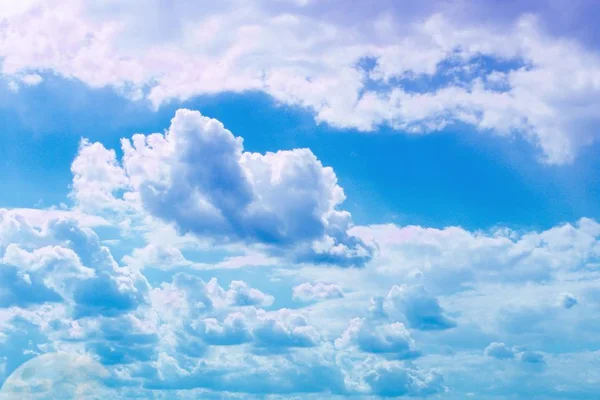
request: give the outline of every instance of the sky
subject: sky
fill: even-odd
[[[596,27],[600,9],[594,1],[453,1],[227,0],[219,2],[189,2],[181,0],[83,1],[24,0],[0,5],[0,399],[429,399],[594,399],[600,397],[600,134],[600,30]]]

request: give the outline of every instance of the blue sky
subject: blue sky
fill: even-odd
[[[360,1],[350,10],[339,0],[224,1],[210,6],[174,1],[101,2],[29,0],[0,6],[0,172],[0,399],[152,398],[279,399],[361,398],[504,399],[592,399],[599,395],[600,274],[600,164],[599,153],[600,59],[594,2],[427,2],[417,5]]]

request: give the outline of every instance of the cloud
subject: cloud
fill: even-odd
[[[249,285],[243,281],[232,281],[229,288],[227,295],[230,299],[230,303],[237,306],[268,306],[272,304],[274,300],[274,297],[266,294],[256,289],[249,287]]]
[[[401,312],[411,328],[422,330],[444,330],[456,327],[456,322],[444,315],[444,311],[436,298],[427,293],[423,287],[417,286],[393,286],[386,298],[391,302],[396,309]]]
[[[207,8],[182,2],[173,3],[167,12],[158,2],[97,5],[73,0],[57,6],[46,0],[37,0],[5,14],[6,34],[0,42],[3,74],[11,79],[44,74],[47,70],[68,79],[78,79],[95,88],[110,86],[129,98],[149,101],[155,108],[172,100],[184,101],[198,95],[232,92],[262,91],[282,103],[312,110],[316,120],[337,127],[372,131],[385,124],[410,134],[437,131],[455,123],[470,124],[480,131],[508,137],[517,133],[540,149],[543,161],[558,164],[571,162],[580,148],[597,139],[598,116],[594,114],[600,99],[600,59],[597,52],[568,37],[547,33],[536,16],[515,12],[508,23],[497,15],[481,23],[482,17],[456,18],[457,9],[468,15],[465,6],[448,7],[435,1],[419,8],[420,12],[391,12],[385,3],[375,7],[360,1],[357,6],[362,18],[348,21],[350,14],[320,10],[332,5],[298,7],[294,2],[247,1],[241,9],[235,1],[225,1]],[[43,52],[34,45],[39,37],[45,37]]]
[[[25,363],[12,373],[2,386],[0,390],[0,399],[7,400],[18,398],[45,399],[67,399],[83,398],[96,399],[103,398],[109,391],[101,380],[108,376],[108,371],[100,364],[85,354],[49,353],[34,358]]]
[[[72,336],[67,339],[77,342],[83,342],[86,349],[98,356],[104,366],[131,364],[150,361],[156,359],[159,345],[159,336],[155,325],[146,319],[130,314],[116,316],[102,317],[95,319],[86,319],[71,327]]]
[[[356,318],[350,321],[349,325],[340,338],[335,341],[336,347],[343,348],[351,346],[355,346],[361,351],[369,353],[385,355],[387,357],[398,360],[414,358],[419,354],[415,349],[415,342],[406,328],[402,323],[398,322],[387,324],[378,324],[372,321]]]
[[[0,278],[2,282],[2,288],[0,296],[0,307],[5,308],[15,306],[26,307],[31,304],[51,302],[57,302],[62,300],[61,296],[46,285],[36,277],[32,279],[31,275],[21,272],[14,266],[0,264]]]
[[[470,392],[477,398],[502,397],[509,392],[521,397],[547,396],[558,393],[547,381],[559,382],[570,397],[592,394],[594,382],[581,386],[579,377],[569,374],[575,364],[594,366],[597,320],[593,312],[597,305],[586,294],[599,278],[594,268],[598,228],[590,219],[540,232],[470,232],[456,228],[439,230],[411,227],[358,227],[363,241],[381,240],[376,257],[362,269],[324,269],[314,266],[287,269],[278,282],[261,281],[261,290],[239,279],[246,273],[260,272],[264,278],[274,271],[264,269],[236,271],[236,279],[221,286],[223,277],[208,279],[209,273],[187,266],[187,273],[159,270],[145,271],[152,280],[147,281],[135,267],[118,265],[96,232],[64,218],[29,217],[11,211],[0,218],[0,255],[10,268],[2,269],[15,289],[0,313],[0,353],[7,356],[6,373],[28,358],[44,352],[86,353],[108,372],[97,388],[104,398],[147,398],[150,391],[192,397],[204,391],[217,398],[225,391],[243,398],[271,396],[325,397],[443,397],[447,388],[460,397]],[[273,294],[293,292],[295,282],[311,283],[305,288],[321,293],[343,287],[346,293],[335,301],[318,301],[300,310],[277,309]],[[514,262],[521,268],[545,263],[554,270],[549,280],[530,279],[538,274],[516,274]],[[439,269],[452,276],[456,268],[477,272],[456,277],[469,285],[455,291],[457,282],[437,286]],[[557,306],[558,293],[588,300],[567,311]],[[56,300],[34,297],[44,295],[43,286],[57,294]],[[24,291],[30,281],[36,293]],[[535,372],[540,382],[530,380]]]
[[[74,314],[79,316],[116,314],[134,309],[145,300],[148,288],[145,278],[135,271],[117,265],[108,248],[101,245],[98,237],[91,229],[79,226],[76,220],[60,218],[47,220],[40,225],[28,220],[26,214],[14,218],[10,213],[0,214],[0,251],[2,262],[9,265],[5,270],[7,290],[4,300],[6,305],[32,303],[65,301],[68,305],[73,307]],[[11,243],[3,248],[4,243]]]
[[[125,207],[124,200],[119,199],[114,195],[119,191],[125,190],[129,186],[129,181],[123,170],[119,165],[116,158],[116,153],[112,150],[108,150],[99,143],[91,143],[83,138],[80,144],[78,153],[71,166],[73,176],[71,197],[76,200],[80,208],[97,214],[102,211],[116,212]]]
[[[314,283],[306,282],[293,287],[293,299],[305,302],[316,301],[320,301],[343,298],[344,296],[342,289],[338,285],[332,284],[328,284],[321,282]]]
[[[209,345],[235,345],[245,343],[251,341],[252,337],[244,315],[238,312],[227,315],[223,323],[219,323],[217,319],[213,318],[207,318],[203,320],[203,331],[201,335],[202,339]]]
[[[315,327],[309,324],[305,316],[287,309],[282,309],[275,312],[266,312],[259,310],[257,314],[258,325],[253,332],[256,346],[265,350],[277,352],[290,347],[311,347],[315,346],[319,343],[321,338]]]
[[[177,361],[164,355],[154,365],[154,379],[149,379],[146,385],[147,389],[179,389],[208,388],[219,392],[242,393],[246,396],[254,394],[267,394],[274,395],[281,394],[306,396],[312,393],[345,394],[346,390],[343,375],[339,368],[329,359],[313,355],[307,356],[292,354],[284,356],[272,355],[268,358],[261,356],[246,355],[242,357],[237,356],[229,351],[219,353],[217,362],[209,359],[202,363],[191,366],[189,370],[179,368]]]
[[[503,283],[512,284],[527,282],[550,282],[570,271],[585,271],[593,268],[600,257],[600,223],[588,218],[583,218],[575,223],[562,224],[543,231],[520,232],[502,228],[489,231],[469,231],[459,227],[448,227],[441,229],[414,226],[378,225],[353,227],[350,233],[357,236],[366,243],[377,243],[378,254],[371,264],[390,279],[409,279],[439,293],[450,293],[470,289],[475,282]]]
[[[485,348],[484,353],[487,356],[492,357],[498,359],[511,359],[515,357],[515,353],[514,353],[513,349],[507,346],[503,343],[493,342]]]
[[[569,309],[577,305],[579,302],[577,298],[571,294],[567,293],[562,293],[559,297],[559,304],[563,307],[567,309]]]
[[[406,368],[396,362],[382,362],[365,375],[365,380],[371,388],[374,394],[384,397],[415,396],[426,396],[438,393],[444,391],[443,378],[434,372],[428,373],[423,373],[422,371]]]
[[[333,263],[344,266],[362,265],[371,258],[373,249],[346,232],[352,225],[351,214],[338,208],[346,197],[332,168],[324,166],[309,149],[298,149],[263,154],[243,152],[242,138],[233,136],[219,121],[202,116],[199,112],[182,109],[177,111],[166,134],[134,135],[131,141],[122,139],[123,154],[122,166],[118,165],[113,151],[106,150],[101,144],[83,141],[72,167],[75,174],[72,195],[83,209],[118,209],[129,204],[130,211],[138,204],[150,214],[166,222],[174,224],[183,235],[188,233],[226,242],[239,242],[261,245],[274,255],[287,255],[296,261]],[[114,194],[119,191],[126,190],[119,199]]]
[[[268,306],[273,303],[274,297],[264,293],[257,289],[250,287],[245,281],[232,281],[227,290],[220,286],[216,278],[213,278],[207,282],[195,276],[184,273],[176,273],[173,277],[172,283],[163,283],[161,288],[154,289],[154,299],[162,303],[161,307],[169,307],[164,301],[171,297],[176,297],[181,304],[182,299],[190,305],[190,311],[196,309],[201,311],[215,309],[221,309],[229,307]]]
[[[544,371],[547,367],[547,363],[543,353],[540,352],[527,350],[519,354],[519,360],[523,368],[530,371],[535,372],[539,372]]]

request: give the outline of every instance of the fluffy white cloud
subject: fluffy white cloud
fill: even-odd
[[[118,199],[115,195],[117,191],[127,189],[129,181],[123,170],[119,165],[114,151],[105,149],[100,143],[92,143],[82,139],[77,157],[71,165],[71,171],[73,175],[72,190],[72,195],[82,209],[97,213],[101,211],[109,211],[113,212],[123,208],[122,200]]]
[[[337,284],[329,284],[321,282],[312,283],[310,282],[305,282],[299,285],[298,285],[293,288],[293,298],[297,300],[306,302],[311,301],[321,301],[331,299],[337,299],[345,297],[342,290]]]
[[[511,359],[515,357],[515,354],[513,349],[507,346],[503,343],[494,342],[485,348],[484,353],[486,355],[498,359]]]
[[[227,242],[242,242],[261,245],[275,255],[287,255],[298,261],[328,262],[343,265],[362,265],[371,258],[372,248],[347,233],[352,224],[350,212],[337,209],[346,198],[331,167],[324,167],[309,149],[298,149],[263,154],[244,152],[241,138],[235,136],[218,121],[202,116],[199,112],[181,109],[177,111],[166,134],[134,135],[131,141],[122,139],[123,155],[122,167],[116,162],[114,152],[107,150],[100,144],[83,142],[72,168],[75,175],[72,195],[84,210],[117,209],[128,204],[130,210],[141,206],[151,215],[175,225],[182,234],[191,233],[201,237],[215,238]],[[121,196],[117,196],[119,190],[124,191]]]
[[[335,341],[336,347],[343,348],[351,346],[356,346],[359,350],[364,352],[384,355],[390,358],[399,360],[412,358],[418,355],[415,349],[415,342],[406,328],[402,323],[398,322],[387,324],[381,324],[374,321],[367,320],[360,318],[351,319],[349,326],[339,339]]]
[[[174,275],[172,283],[163,283],[160,288],[154,288],[152,296],[156,302],[156,306],[168,312],[171,307],[169,300],[175,300],[180,306],[180,311],[202,311],[216,309],[223,309],[227,307],[268,306],[272,304],[274,300],[273,296],[264,293],[257,289],[251,287],[246,283],[242,281],[232,281],[227,290],[220,286],[216,278],[213,278],[206,283],[201,279],[191,275],[183,273],[178,273]]]
[[[501,27],[467,20],[456,21],[437,13],[411,18],[409,13],[389,14],[387,9],[358,4],[370,11],[360,22],[349,22],[320,11],[318,7],[300,6],[295,2],[227,1],[208,7],[178,1],[165,8],[160,1],[92,4],[79,0],[70,0],[57,5],[47,0],[35,0],[4,14],[4,34],[0,42],[3,75],[19,79],[46,71],[81,80],[94,87],[112,86],[132,99],[146,99],[157,107],[170,100],[185,100],[195,95],[260,90],[282,102],[312,109],[317,120],[339,127],[372,130],[382,123],[407,132],[431,132],[457,122],[470,124],[483,131],[509,136],[517,132],[541,148],[545,161],[553,163],[571,162],[579,147],[597,139],[598,118],[595,112],[600,98],[600,58],[597,53],[568,38],[559,38],[546,34],[534,16],[526,15]],[[424,91],[410,90],[415,83]]]
[[[216,318],[207,318],[203,320],[204,331],[201,337],[207,344],[214,345],[232,345],[244,343],[250,341],[252,337],[243,314],[238,312],[227,315],[222,324]]]

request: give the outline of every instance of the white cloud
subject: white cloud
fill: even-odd
[[[228,290],[221,287],[215,277],[206,282],[199,278],[185,273],[178,273],[173,276],[173,283],[163,283],[160,288],[155,288],[152,295],[157,309],[168,312],[172,309],[173,305],[169,303],[169,299],[173,299],[178,306],[180,312],[201,312],[214,309],[222,309],[229,307],[268,306],[273,303],[274,297],[249,286],[245,281],[232,281]],[[195,319],[195,314],[189,316]]]
[[[386,324],[382,324],[372,321],[359,318],[351,320],[348,327],[341,337],[335,341],[336,347],[343,348],[351,346],[355,346],[361,351],[369,353],[384,355],[393,359],[400,360],[413,358],[418,355],[415,348],[415,343],[408,330],[402,323],[397,322]]]
[[[467,289],[475,282],[539,282],[550,281],[569,271],[584,271],[593,269],[600,256],[600,224],[588,218],[582,218],[574,224],[563,224],[541,232],[520,232],[504,229],[486,232],[471,232],[459,227],[450,227],[439,229],[412,226],[378,225],[367,227],[353,227],[350,233],[359,237],[366,243],[378,243],[378,255],[372,264],[381,274],[420,283],[424,282],[429,289],[442,292],[450,292]]]
[[[387,300],[391,303],[394,312],[400,312],[410,326],[415,329],[427,331],[428,330],[444,330],[456,327],[456,322],[444,315],[444,311],[435,297],[430,294],[421,286],[405,286],[400,287],[398,286],[393,286],[387,296]]]
[[[277,352],[290,347],[312,347],[317,345],[321,340],[320,336],[315,327],[309,324],[305,316],[299,313],[286,309],[282,309],[275,312],[266,312],[259,310],[257,314],[258,325],[253,332],[256,346],[262,348],[268,352],[274,351]]]
[[[275,255],[286,255],[294,260],[336,263],[342,265],[361,265],[371,257],[372,249],[347,233],[352,224],[350,212],[337,209],[346,198],[333,169],[324,166],[309,149],[297,149],[263,154],[243,152],[242,138],[233,136],[219,121],[202,116],[199,112],[181,109],[177,111],[166,134],[134,135],[132,140],[122,139],[123,161],[121,167],[116,160],[114,151],[107,150],[100,144],[83,141],[72,167],[74,173],[73,196],[83,210],[135,210],[141,206],[151,215],[168,223],[173,223],[180,233],[206,237],[226,243],[237,242],[261,245]]]
[[[306,302],[311,301],[321,301],[325,300],[343,298],[344,296],[342,289],[337,284],[329,284],[321,282],[311,283],[309,281],[293,287],[293,298],[297,300]]]
[[[203,324],[204,330],[201,334],[202,339],[208,344],[213,345],[232,345],[244,343],[253,340],[245,318],[242,313],[237,312],[228,315],[221,324],[216,318],[207,318],[203,320]]]
[[[498,359],[511,359],[515,357],[515,354],[513,349],[507,346],[504,343],[494,342],[485,348],[484,353],[486,355]]]
[[[371,388],[374,394],[384,397],[415,396],[421,397],[434,394],[445,391],[442,376],[434,372],[426,373],[422,371],[406,368],[396,362],[382,362],[365,375],[365,380]]]
[[[40,84],[43,80],[43,78],[38,74],[26,74],[21,77],[21,82],[28,86],[34,86]]]
[[[67,78],[76,78],[94,87],[112,86],[130,98],[145,98],[157,106],[174,99],[184,100],[196,95],[261,90],[280,102],[312,109],[317,120],[342,128],[372,130],[382,123],[403,131],[427,133],[456,122],[474,125],[477,129],[505,136],[519,134],[539,147],[546,162],[563,164],[572,160],[580,147],[596,139],[598,118],[595,113],[600,97],[600,56],[571,39],[548,36],[533,16],[525,15],[500,29],[491,24],[484,25],[471,21],[454,21],[441,14],[434,14],[422,19],[400,19],[389,14],[357,24],[306,11],[293,2],[246,2],[226,1],[207,7],[180,2],[163,9],[158,1],[91,4],[77,0],[70,0],[57,5],[50,1],[38,0],[5,9],[5,34],[0,42],[0,55],[3,59],[2,72],[9,77],[38,76],[44,71],[51,71]],[[409,91],[410,83],[441,76],[446,85],[431,85],[422,92]],[[368,58],[374,65],[370,71],[359,66]],[[481,61],[487,57],[504,66],[494,67]],[[503,74],[502,85],[498,85],[499,74]]]

